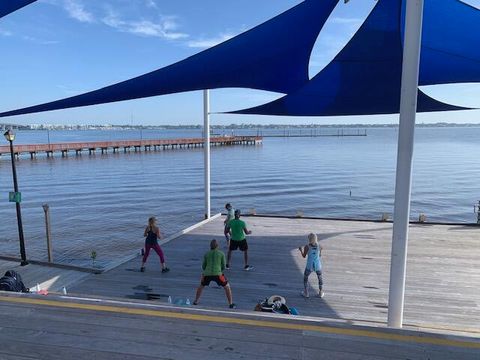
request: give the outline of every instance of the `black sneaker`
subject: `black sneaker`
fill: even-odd
[[[162,273],[166,273],[170,271],[170,269],[166,267],[167,268],[163,268],[162,271]]]
[[[229,305],[229,308],[232,309],[236,309],[237,305],[236,307],[236,304],[233,303]]]
[[[140,272],[145,272],[145,267],[142,266],[140,269]]]
[[[194,305],[198,305],[198,302],[194,301],[193,304]]]
[[[230,266],[228,263],[225,268],[226,270],[230,270]]]
[[[245,271],[249,271],[253,269],[253,266],[248,265],[247,264],[244,268]]]

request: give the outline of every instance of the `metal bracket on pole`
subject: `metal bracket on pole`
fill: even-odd
[[[415,124],[417,105],[419,69],[424,0],[407,0],[405,33],[400,111],[399,136],[398,141],[397,164],[392,244],[388,313],[388,327],[402,328],[403,323],[403,317],[406,271],[411,190],[412,176],[412,166]]]

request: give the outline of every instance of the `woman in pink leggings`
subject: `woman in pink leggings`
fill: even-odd
[[[148,220],[148,224],[144,232],[144,236],[146,237],[145,244],[145,248],[144,255],[142,259],[142,263],[140,271],[143,272],[145,271],[145,264],[149,255],[151,248],[157,253],[160,258],[161,265],[162,269],[162,273],[165,273],[169,271],[165,263],[164,256],[163,252],[157,240],[161,238],[160,231],[156,224],[156,218],[151,216]]]

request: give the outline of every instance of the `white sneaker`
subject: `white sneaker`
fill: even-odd
[[[253,266],[248,265],[247,264],[244,268],[245,271],[249,271],[253,269]]]
[[[305,298],[309,298],[309,294],[307,293],[304,292],[306,291],[301,291],[300,295]]]
[[[317,295],[317,297],[322,298],[323,298],[325,294],[324,291],[320,291]]]

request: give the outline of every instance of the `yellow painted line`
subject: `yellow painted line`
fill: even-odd
[[[308,331],[324,333],[396,341],[466,348],[480,349],[480,342],[467,341],[438,338],[426,336],[396,334],[370,330],[339,328],[334,327],[302,324],[286,322],[279,322],[237,318],[232,317],[182,313],[157,310],[124,307],[118,306],[97,305],[28,298],[4,297],[0,296],[0,301],[12,303],[23,304],[40,305],[61,308],[75,309],[106,312],[124,314],[150,316],[156,317],[218,323],[242,325],[289,330]]]
[[[418,328],[435,331],[453,332],[464,333],[475,334],[475,336],[479,336],[480,334],[480,329],[466,328],[468,327],[462,328],[457,328],[445,326],[428,324],[420,323],[422,324],[409,323],[403,325],[413,328],[420,329]]]

